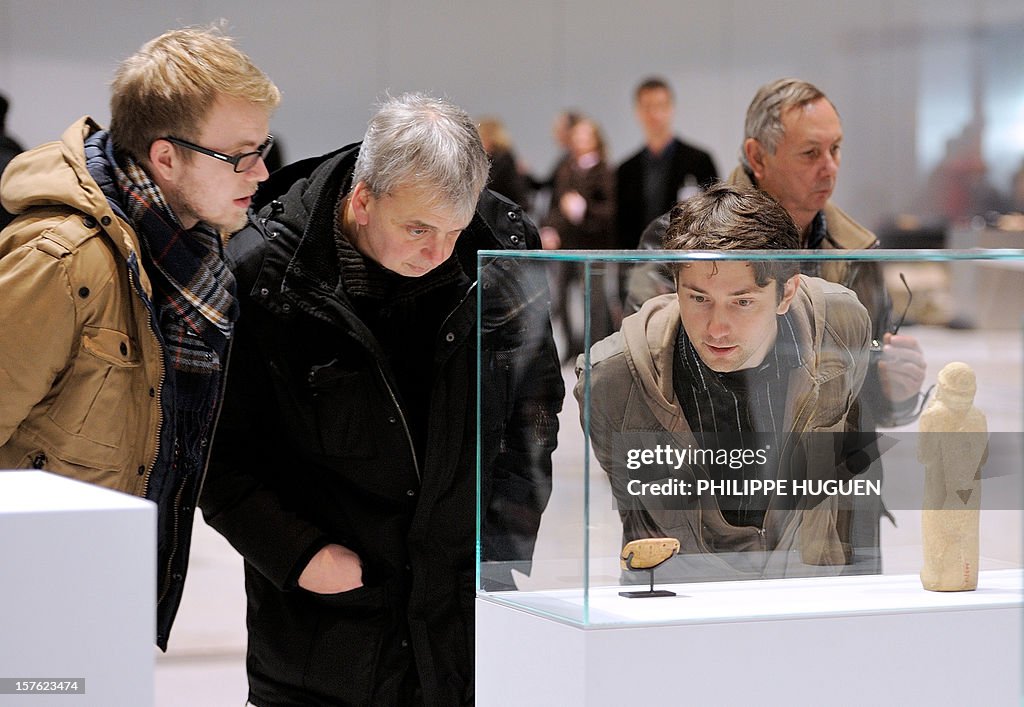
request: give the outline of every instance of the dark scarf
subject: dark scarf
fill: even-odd
[[[343,197],[339,197],[334,228],[342,289],[362,322],[368,327],[381,347],[397,386],[397,393],[412,436],[418,459],[424,461],[431,395],[434,378],[435,342],[443,322],[465,295],[470,283],[455,254],[436,268],[420,277],[405,277],[389,270],[363,255],[351,244],[341,227]]]
[[[718,373],[705,365],[680,325],[673,360],[673,387],[688,425],[703,449],[766,449],[767,464],[749,464],[738,470],[709,465],[704,469],[712,480],[735,479],[742,480],[775,478],[778,467],[778,452],[787,433],[783,428],[789,373],[802,363],[794,329],[788,315],[779,316],[776,342],[759,366],[727,373]],[[764,493],[751,496],[730,496],[718,499],[725,520],[734,525],[761,526],[768,498]]]

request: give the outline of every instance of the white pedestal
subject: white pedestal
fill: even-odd
[[[156,507],[148,501],[44,472],[32,471],[0,471],[0,678],[59,680],[72,678],[85,679],[84,694],[0,694],[0,704],[72,707],[76,705],[150,705],[153,701],[156,569],[155,552]]]
[[[529,605],[531,593],[547,606],[558,592],[508,593],[477,599],[477,704],[483,707],[570,707],[760,704],[764,705],[1019,705],[1021,693],[1022,570],[983,571],[977,592],[939,593],[923,591],[917,576],[873,576],[668,585],[679,597],[629,600],[618,596],[619,586],[590,591],[590,618],[602,623],[585,628],[545,618],[511,604]]]

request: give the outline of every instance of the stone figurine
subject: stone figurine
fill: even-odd
[[[981,469],[987,459],[988,441],[986,417],[973,404],[976,388],[975,373],[966,363],[952,362],[939,372],[936,397],[921,416],[918,458],[925,466],[925,487],[922,517],[923,566],[920,575],[924,589],[932,591],[968,591],[976,589],[978,582]]]

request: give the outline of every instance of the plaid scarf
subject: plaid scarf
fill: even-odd
[[[223,248],[219,233],[202,222],[191,229],[185,230],[168,205],[160,189],[133,159],[122,156],[123,167],[113,164],[117,183],[123,194],[121,202],[131,223],[140,236],[149,261],[167,285],[154,288],[154,301],[161,314],[160,328],[171,364],[178,373],[210,376],[219,369],[239,311],[235,291],[235,279],[223,261]]]

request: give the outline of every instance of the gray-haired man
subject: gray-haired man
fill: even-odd
[[[254,704],[465,704],[473,701],[473,631],[476,432],[476,251],[539,247],[538,234],[519,207],[483,190],[489,166],[475,127],[465,112],[445,101],[417,93],[385,100],[361,143],[281,169],[257,198],[257,222],[234,238],[229,248],[243,301],[221,429],[203,501],[206,518],[247,560],[249,700]],[[518,297],[493,331],[510,345],[499,364],[484,357],[484,401],[501,399],[505,407],[481,421],[485,506],[501,505],[502,513],[485,514],[485,531],[504,539],[505,560],[529,560],[550,487],[550,459],[563,392],[541,278],[522,277]]]

